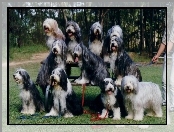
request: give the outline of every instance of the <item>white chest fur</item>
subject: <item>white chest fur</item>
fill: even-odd
[[[117,53],[113,52],[115,53],[111,53],[110,58],[110,65],[112,72],[115,68],[115,62],[117,58]]]
[[[100,56],[102,49],[103,43],[102,45],[101,41],[97,40],[94,40],[90,45],[89,43],[89,47],[90,51],[99,56]]]
[[[22,89],[20,93],[20,96],[22,100],[26,101],[30,100],[31,96],[29,89],[28,91],[24,89]]]
[[[70,52],[72,54],[75,46],[79,43],[76,42],[78,41],[72,40],[68,43],[68,52]]]
[[[55,59],[55,60],[57,63],[59,68],[65,69],[64,61],[62,59],[60,55],[58,55]]]
[[[55,40],[55,37],[54,36],[50,36],[49,38],[48,36],[48,39],[46,43],[50,50],[51,50],[52,46],[52,44]]]
[[[113,93],[109,95],[107,94],[102,94],[102,101],[105,107],[108,108],[106,107],[111,107],[116,103],[116,99],[114,93]]]

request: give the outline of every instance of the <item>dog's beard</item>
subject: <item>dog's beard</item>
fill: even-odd
[[[124,89],[127,94],[132,93],[133,93],[134,88],[133,90],[132,86],[125,86]]]

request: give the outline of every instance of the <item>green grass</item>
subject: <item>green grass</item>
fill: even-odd
[[[39,113],[38,112],[36,116],[26,116],[25,115],[26,119],[19,119],[22,115],[19,110],[21,106],[21,101],[19,97],[19,90],[15,82],[14,81],[12,76],[13,74],[19,66],[14,66],[9,68],[9,107],[9,123],[12,124],[166,124],[166,107],[162,107],[163,109],[163,117],[161,118],[149,117],[145,116],[143,120],[144,121],[139,121],[127,120],[123,118],[122,119],[118,121],[113,120],[109,118],[104,120],[96,121],[90,121],[91,115],[89,114],[84,114],[80,116],[76,116],[71,118],[62,118],[64,117],[57,118],[59,117],[53,118],[55,117],[47,118],[43,118],[43,116],[47,113],[45,112]],[[151,81],[156,83],[160,85],[161,86],[162,69],[162,65],[154,65],[152,66],[140,67],[141,72],[143,77],[143,81]],[[89,110],[88,106],[91,102],[100,92],[99,88],[95,86],[89,86],[86,88],[85,95],[85,104],[84,108],[85,110]],[[20,65],[20,67],[26,69],[28,72],[32,80],[35,81],[38,72],[40,67],[40,63],[33,63],[31,64],[26,64]],[[73,88],[77,94],[79,98],[82,98],[82,87],[80,86],[73,86]],[[80,72],[78,68],[73,68],[72,73],[74,75],[79,75]],[[38,87],[38,88],[40,90],[40,94],[41,92],[40,88]]]
[[[48,48],[47,47],[40,44],[36,45],[38,44],[34,44],[30,45],[21,46],[21,48],[16,47],[10,48],[9,49],[9,61],[20,61],[28,59],[32,56],[33,53],[38,53],[47,52],[48,50]]]

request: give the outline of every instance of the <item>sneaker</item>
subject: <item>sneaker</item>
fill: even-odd
[[[169,111],[172,112],[174,112],[174,107],[171,107]]]
[[[162,106],[166,106],[166,102],[164,102],[163,101]]]

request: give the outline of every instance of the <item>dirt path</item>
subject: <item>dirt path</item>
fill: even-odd
[[[9,66],[14,66],[22,64],[31,63],[40,62],[47,57],[48,53],[48,52],[44,53],[41,53],[33,54],[29,60],[20,61],[18,62],[19,61],[14,61],[9,63]],[[6,63],[2,63],[2,66],[4,66],[8,63],[4,64]]]

